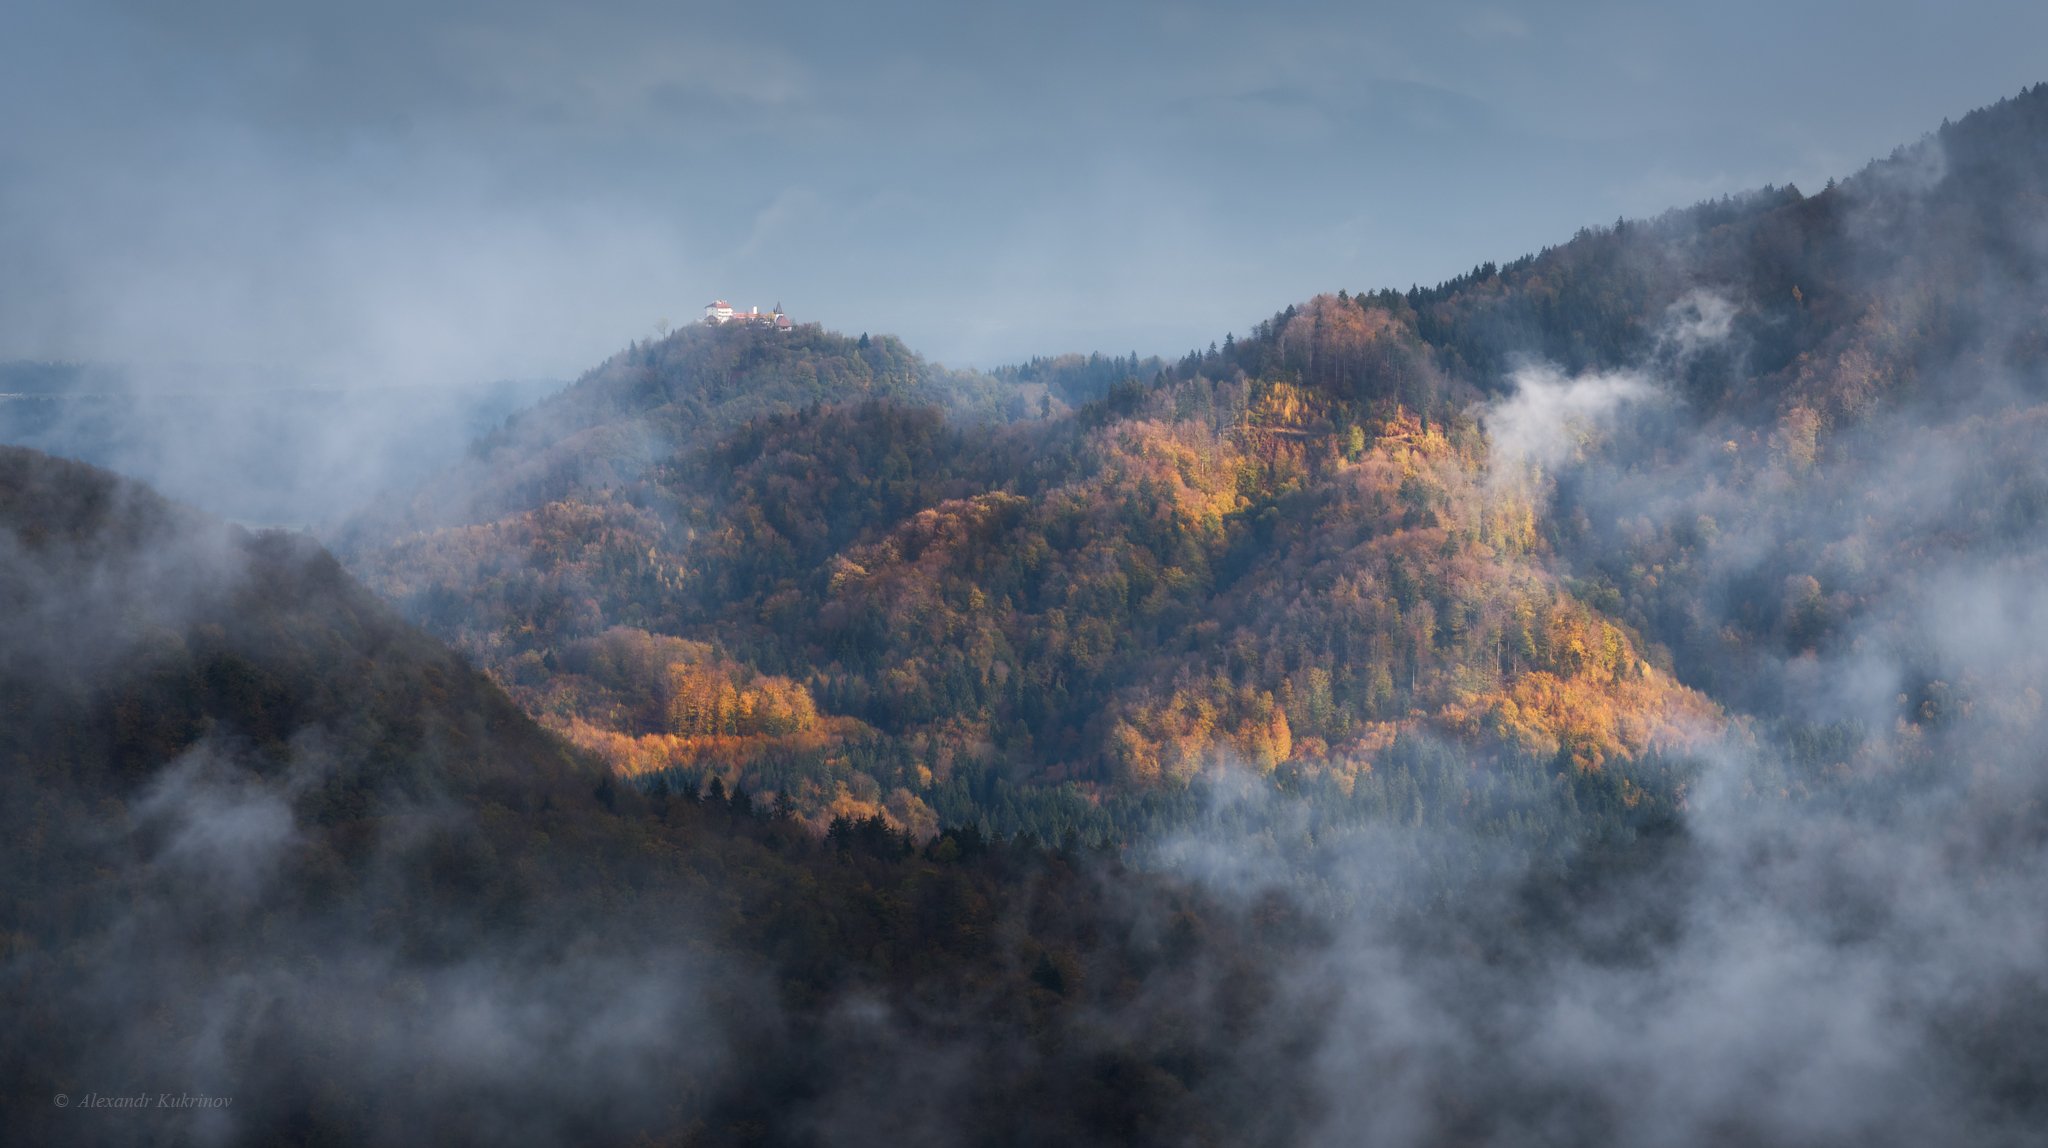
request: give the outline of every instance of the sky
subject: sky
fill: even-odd
[[[1975,108],[2047,78],[2048,7],[2035,0],[1976,3],[1497,4],[1261,3],[653,3],[646,0],[294,3],[277,0],[0,0],[0,357],[281,372],[338,384],[427,386],[502,378],[567,378],[719,297],[847,331],[889,332],[949,365],[983,366],[1070,350],[1180,355],[1318,292],[1428,283],[1568,239],[1577,229],[1775,182],[1814,187]]]

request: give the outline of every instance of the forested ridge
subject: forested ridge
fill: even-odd
[[[1640,427],[1615,436],[1603,462],[1657,465],[1705,440],[1726,496],[1751,509],[1827,474],[1811,464],[1879,413],[1967,398],[1956,362],[1989,339],[1985,275],[2019,274],[1997,241],[2040,197],[2039,90],[1957,123],[1815,196],[1779,187],[1584,232],[1564,245],[1427,288],[1321,295],[1173,363],[1068,355],[982,376],[944,376],[889,340],[694,328],[629,350],[478,448],[477,461],[428,486],[402,515],[364,518],[339,538],[352,566],[417,620],[473,656],[540,718],[636,774],[670,768],[790,795],[812,824],[878,813],[925,836],[943,819],[987,819],[1004,831],[1112,833],[1103,811],[1179,788],[1222,762],[1349,794],[1401,738],[1451,738],[1502,769],[1577,773],[1616,767],[1712,734],[1726,709],[1773,716],[1752,664],[1791,641],[1819,641],[1853,592],[1816,584],[1804,606],[1698,581],[1697,559],[1718,521],[1706,512],[1647,535],[1584,512],[1587,469],[1537,467],[1511,482],[1486,429],[1533,362],[1569,379],[1614,371],[1656,376],[1693,442]],[[2042,351],[2019,326],[1999,377],[2034,379]],[[1812,576],[1788,555],[1766,597]],[[1740,603],[1694,605],[1711,592],[1751,595]]]
[[[2048,1011],[2038,922],[2048,918],[2048,716],[2038,685],[2048,668],[2048,84],[1968,116],[1820,191],[1773,188],[1611,226],[1432,287],[1323,293],[1175,360],[1059,355],[984,374],[940,369],[886,335],[696,327],[630,347],[477,443],[462,463],[314,538],[233,528],[80,463],[0,450],[0,832],[6,1126],[29,1143],[80,1135],[48,1101],[134,1079],[237,1095],[232,1114],[93,1127],[133,1141],[1099,1144],[2032,1144],[2048,1115]]]

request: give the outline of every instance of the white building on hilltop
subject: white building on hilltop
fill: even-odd
[[[793,327],[793,322],[778,305],[771,312],[763,313],[756,307],[744,312],[736,311],[729,302],[721,299],[706,305],[704,321],[707,325],[718,326],[735,323],[752,326],[771,327],[785,332]]]

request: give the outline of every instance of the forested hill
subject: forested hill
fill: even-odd
[[[651,467],[712,441],[755,416],[818,405],[878,398],[937,405],[970,418],[1010,417],[1014,388],[1000,389],[993,379],[931,365],[891,337],[845,337],[806,323],[786,331],[741,324],[716,329],[693,324],[657,341],[637,343],[589,372],[571,387],[508,419],[506,425],[476,442],[467,460],[426,485],[412,499],[390,498],[344,529],[343,536],[480,522],[581,491],[603,489],[644,478]]]
[[[306,537],[237,530],[85,465],[0,447],[0,1016],[0,1139],[10,1143],[799,1144],[866,1104],[961,1130],[1000,1130],[1034,1143],[1184,1143],[1197,1134],[1237,1140],[1276,1121],[1255,1098],[1292,1097],[1283,1127],[1303,1124],[1305,1045],[1240,1063],[1234,1034],[1268,1014],[1284,960],[1316,942],[1296,914],[1268,909],[1255,929],[1240,908],[1158,876],[963,831],[918,846],[877,819],[821,838],[741,791],[639,793],[539,728],[476,670],[381,605]],[[143,1091],[229,1103],[100,1112],[91,1100]],[[959,1058],[942,1098],[919,1067],[939,1045]]]
[[[339,769],[320,778],[318,789],[341,815],[372,795],[418,797],[453,785],[509,776],[526,783],[594,784],[599,775],[532,724],[495,686],[440,643],[400,619],[306,535],[246,531],[163,499],[141,485],[92,467],[17,447],[0,450],[0,676],[10,713],[0,736],[10,787],[51,783],[120,790],[138,784],[167,761],[206,743],[232,744],[268,769],[283,770],[309,749],[291,740],[309,728],[322,730],[318,756],[333,758]],[[9,816],[36,819],[34,800],[8,800]]]
[[[1106,836],[1132,826],[1212,766],[1243,764],[1350,808],[1405,805],[1424,748],[1452,744],[1482,768],[1451,785],[1446,802],[1499,786],[1541,804],[1572,778],[1600,777],[1631,804],[1677,800],[1660,760],[1719,730],[1726,709],[1776,722],[1817,661],[1860,640],[1917,641],[1888,593],[1926,575],[1927,506],[1882,500],[1884,457],[1910,457],[1981,488],[1989,520],[1947,524],[1990,549],[2035,511],[2032,487],[1983,467],[2022,448],[2009,413],[2029,409],[2042,386],[2043,206],[2048,177],[2048,88],[1973,114],[1815,194],[1775,188],[1585,232],[1563,245],[1430,288],[1322,295],[1164,368],[1148,364],[1077,408],[976,391],[971,403],[1015,421],[972,420],[895,346],[809,332],[784,350],[763,334],[698,329],[626,352],[421,493],[406,515],[367,517],[341,538],[345,558],[372,586],[488,668],[534,715],[627,770],[733,781],[791,797],[815,821],[880,814],[915,832],[981,817],[1004,829]],[[1911,671],[1895,713],[1858,716],[1877,736],[1957,688],[1934,659]],[[1805,738],[1819,769],[1846,765],[1864,743],[1829,720]]]

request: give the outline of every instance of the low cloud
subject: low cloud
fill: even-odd
[[[1510,466],[1554,466],[1572,456],[1576,448],[1626,404],[1650,399],[1658,392],[1645,375],[1632,371],[1598,372],[1569,377],[1550,363],[1527,363],[1512,371],[1513,394],[1491,406],[1482,416],[1495,459]]]
[[[1674,351],[1681,360],[1688,359],[1703,351],[1726,342],[1731,335],[1740,307],[1719,293],[1703,289],[1696,289],[1689,292],[1667,309],[1660,342]]]
[[[213,743],[202,743],[168,765],[153,779],[135,804],[133,816],[141,831],[159,841],[153,861],[183,879],[237,898],[251,897],[276,876],[282,855],[298,836],[286,790],[264,785],[261,778],[239,767]]]

